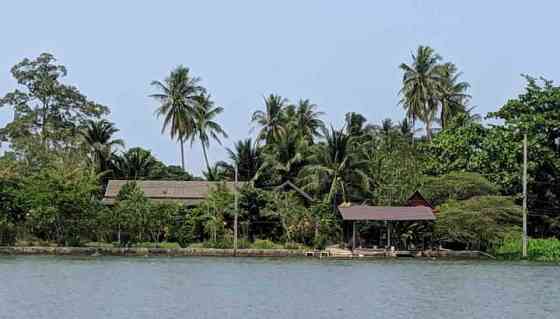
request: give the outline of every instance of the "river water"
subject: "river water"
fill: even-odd
[[[466,318],[560,318],[560,266],[547,264],[492,262],[481,261],[407,260],[343,261],[308,259],[214,258],[133,258],[111,257],[72,258],[62,257],[23,257],[0,257],[0,318],[32,319],[37,318],[129,318],[133,319],[154,318],[429,318],[461,319]]]

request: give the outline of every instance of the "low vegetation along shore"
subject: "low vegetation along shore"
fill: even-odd
[[[255,137],[231,143],[227,158],[213,161],[208,155],[208,148],[227,139],[226,125],[218,119],[226,106],[217,105],[202,80],[184,66],[177,67],[161,80],[146,84],[147,108],[162,120],[162,127],[143,128],[143,134],[160,134],[161,130],[180,146],[180,166],[166,165],[145,148],[127,145],[126,141],[116,138],[118,124],[109,122],[110,107],[96,102],[65,80],[68,70],[51,53],[24,59],[10,70],[16,87],[0,96],[0,106],[14,111],[14,117],[0,131],[3,152],[0,158],[0,246],[4,252],[25,252],[28,246],[43,246],[44,251],[64,252],[66,247],[81,247],[79,251],[142,251],[174,249],[181,252],[218,249],[228,252],[233,246],[235,214],[239,217],[239,251],[280,252],[289,255],[334,245],[349,248],[348,225],[342,220],[338,207],[355,203],[376,206],[403,206],[416,190],[434,207],[436,221],[393,222],[391,226],[392,236],[388,240],[384,221],[360,222],[354,229],[356,247],[393,247],[397,250],[430,250],[441,247],[457,251],[482,251],[504,259],[519,259],[521,250],[523,134],[527,134],[529,153],[528,164],[529,260],[560,261],[560,179],[560,88],[550,81],[526,76],[526,88],[521,94],[495,106],[497,110],[481,116],[470,104],[469,84],[463,81],[459,67],[441,57],[431,47],[419,46],[410,59],[394,69],[402,75],[402,81],[394,84],[401,100],[394,103],[405,112],[402,119],[371,122],[363,114],[348,112],[340,129],[325,123],[320,106],[305,98],[291,101],[277,94],[266,95],[261,106],[246,118],[254,127]],[[232,182],[236,174],[241,183],[237,192],[225,186],[214,187],[204,198],[191,203],[151,200],[134,181],[155,180]],[[202,146],[205,169],[201,177],[189,173],[185,158],[194,155],[184,147],[196,142]],[[103,199],[108,180],[129,180],[109,206]],[[277,185],[292,185],[280,190]]]

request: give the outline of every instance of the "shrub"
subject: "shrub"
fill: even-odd
[[[451,199],[458,200],[465,200],[476,196],[499,195],[499,188],[486,179],[485,177],[477,173],[461,172],[453,172],[451,173],[437,177],[425,177],[420,191],[432,205],[437,206]]]
[[[62,245],[71,246],[79,245],[83,235],[91,231],[93,223],[95,219],[94,215],[98,201],[94,198],[98,190],[97,176],[92,168],[85,168],[78,164],[66,163],[61,160],[57,160],[28,176],[24,178],[20,190],[17,195],[19,200],[28,211],[27,222],[32,234],[41,239],[53,240]]]
[[[560,240],[553,238],[547,239],[529,239],[528,244],[528,259],[536,261],[560,261]],[[494,253],[498,257],[502,259],[517,260],[522,258],[522,244],[521,233],[514,237],[512,236],[504,240],[497,248]]]
[[[16,240],[16,232],[15,225],[7,220],[6,218],[0,217],[0,245],[14,245]]]
[[[281,249],[283,248],[282,245],[276,244],[273,242],[269,240],[265,240],[257,239],[251,246],[251,248],[256,249]]]
[[[520,230],[520,226],[522,222],[522,208],[516,205],[510,197],[496,196],[482,196],[463,201],[452,200],[441,206],[435,224],[435,234],[438,239],[447,242],[462,244],[468,249],[488,249],[505,239],[511,234]]]
[[[174,249],[181,248],[181,247],[178,243],[172,242],[138,242],[133,245],[133,247],[148,248],[157,248],[170,249]]]
[[[233,241],[223,239],[221,240],[212,240],[203,242],[202,245],[203,248],[225,249],[232,249],[233,247]]]

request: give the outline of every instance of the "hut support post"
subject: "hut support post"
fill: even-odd
[[[391,225],[390,221],[387,221],[387,248],[390,248],[391,246]]]
[[[352,251],[356,250],[355,249],[356,239],[356,223],[354,220],[352,223]]]

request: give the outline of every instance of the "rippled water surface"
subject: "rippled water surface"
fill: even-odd
[[[159,318],[428,318],[560,318],[560,265],[472,261],[387,260],[369,261],[340,261],[308,259],[158,258],[122,258],[0,257],[0,318]]]

